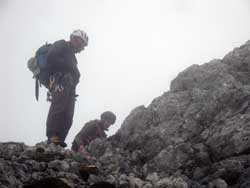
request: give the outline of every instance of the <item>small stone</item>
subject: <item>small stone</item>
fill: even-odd
[[[89,183],[91,184],[103,181],[105,180],[101,177],[93,174],[90,174],[88,180]]]
[[[61,161],[60,164],[60,170],[65,171],[65,172],[69,171],[70,167],[70,166],[67,162],[63,161]]]
[[[219,178],[217,179],[213,181],[212,181],[211,185],[212,183],[211,188],[228,188],[228,186],[226,182],[225,181],[225,180]]]
[[[147,178],[146,176],[146,180],[147,180],[153,183],[157,182],[159,179],[159,177],[157,173],[155,171],[154,173],[148,174]]]

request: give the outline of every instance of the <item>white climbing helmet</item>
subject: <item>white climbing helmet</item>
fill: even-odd
[[[88,43],[88,37],[86,33],[87,32],[85,32],[82,30],[76,30],[72,32],[70,36],[70,37],[77,36],[75,37],[80,37],[84,42],[87,47]]]

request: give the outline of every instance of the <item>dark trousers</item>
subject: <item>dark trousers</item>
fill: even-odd
[[[47,126],[46,134],[48,138],[52,137],[53,136],[58,136],[63,141],[65,141],[67,135],[69,130],[71,127],[73,120],[74,111],[75,103],[75,88],[69,87],[65,87],[63,91],[58,91],[53,93],[52,95],[52,99],[48,115],[46,124]]]

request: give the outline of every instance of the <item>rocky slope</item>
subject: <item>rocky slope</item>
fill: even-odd
[[[95,139],[87,148],[92,157],[87,158],[85,153],[74,153],[69,150],[65,150],[57,146],[41,143],[31,147],[20,143],[0,143],[0,188],[12,187],[37,188],[43,187],[64,188],[105,187],[136,188],[250,188],[250,182],[250,66],[250,41],[240,47],[236,48],[222,59],[216,59],[201,65],[193,65],[182,72],[172,81],[170,90],[154,100],[148,107],[140,106],[131,111],[130,115],[126,118],[118,132],[106,140]],[[97,167],[90,166],[86,166],[91,164]]]

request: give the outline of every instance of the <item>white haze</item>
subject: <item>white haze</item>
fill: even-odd
[[[88,33],[90,40],[89,45],[84,52],[77,55],[79,66],[82,76],[77,91],[79,95],[76,105],[73,125],[66,140],[70,147],[75,135],[86,121],[98,118],[101,113],[107,110],[111,110],[116,113],[118,118],[116,124],[109,130],[108,135],[114,134],[120,127],[124,119],[134,107],[141,105],[149,105],[152,100],[169,90],[170,83],[179,73],[192,64],[202,64],[216,58],[221,58],[234,48],[243,44],[250,39],[250,0],[74,0],[70,1],[66,0],[0,0],[0,44],[1,70],[0,75],[1,91],[0,98],[1,102],[0,141],[17,141],[32,145],[45,139],[46,121],[49,105],[46,101],[46,91],[42,89],[39,102],[35,102],[34,89],[34,80],[26,65],[27,60],[33,55],[37,48],[46,42],[53,42],[60,39],[68,39],[70,33],[75,29],[83,29]]]

